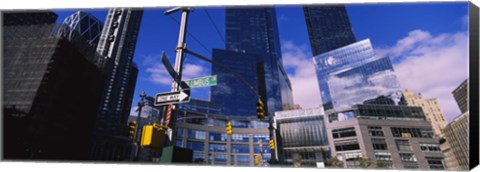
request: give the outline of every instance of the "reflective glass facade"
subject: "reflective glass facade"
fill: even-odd
[[[303,8],[305,17],[310,40],[312,49],[312,54],[315,56],[331,50],[333,50],[355,42],[356,41],[348,16],[345,6],[341,5],[335,6],[328,5],[324,5],[318,6],[310,5]]]
[[[99,41],[103,26],[102,22],[92,15],[88,13],[80,11],[77,12],[71,15],[66,18],[65,19],[63,23],[67,25],[70,29],[61,31],[66,35],[68,39],[73,39],[71,38],[75,35],[71,32],[75,31],[79,33],[81,37],[82,37],[87,40],[89,44],[95,47],[96,47]]]
[[[223,114],[229,116],[256,116],[256,108],[255,104],[257,103],[258,99],[254,93],[236,77],[232,74],[221,68],[212,65],[212,75],[217,75],[218,84],[211,88],[211,102],[218,102],[221,106]],[[223,50],[217,49],[213,49],[212,60],[216,62],[224,65],[239,74],[248,84],[252,86],[254,90],[257,90],[258,86],[257,64],[259,60],[263,58],[263,56]]]
[[[396,101],[399,101],[401,94],[399,84],[394,73],[390,59],[387,57],[380,58],[375,56],[372,46],[369,39],[367,39],[330,51],[329,51],[314,57],[314,61],[323,105],[326,110],[334,108],[348,108],[355,104],[359,104],[368,99],[371,99],[381,95],[386,95],[395,98]]]
[[[301,155],[304,163],[314,167],[317,162],[324,162],[323,157],[328,155],[329,148],[328,145],[328,138],[324,118],[324,113],[322,108],[313,108],[311,109],[276,112],[275,119],[280,135],[281,141],[277,140],[279,151],[280,160],[282,160],[286,163],[293,163],[293,155],[297,153]]]
[[[226,8],[226,50],[231,51],[238,52],[239,54],[244,53],[243,57],[238,57],[235,59],[227,59],[222,62],[231,64],[242,65],[246,73],[238,72],[243,78],[253,81],[248,81],[262,97],[269,115],[273,115],[273,112],[282,110],[285,107],[293,107],[293,100],[291,92],[291,84],[283,68],[281,57],[280,44],[277,25],[275,9],[270,7],[268,8],[259,8],[255,7],[245,8],[234,8]],[[228,86],[228,88],[234,88],[233,92],[241,92],[242,97],[237,96],[238,93],[222,94],[212,88],[212,101],[223,100],[227,100],[222,105],[225,109],[224,114],[229,115],[256,116],[255,107],[257,99],[254,95],[250,96],[248,91],[242,92],[246,87],[238,81],[238,79],[232,77],[232,79],[223,81],[218,77],[219,85],[224,82],[224,86]],[[212,68],[212,74],[219,74],[215,64]],[[243,76],[252,74],[256,75],[249,78]],[[249,63],[256,63],[254,66]],[[220,89],[226,89],[221,87],[217,86]],[[241,61],[239,58],[245,58]],[[242,104],[247,106],[240,106]]]

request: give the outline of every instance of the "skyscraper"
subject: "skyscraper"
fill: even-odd
[[[465,113],[465,112],[469,111],[469,104],[468,106],[469,99],[468,90],[469,82],[467,78],[466,80],[459,85],[452,93],[454,97],[454,98],[458,105],[461,111],[461,113]]]
[[[425,114],[427,118],[427,120],[431,122],[433,130],[436,135],[440,137],[443,137],[443,129],[446,127],[447,123],[445,116],[441,110],[439,105],[437,99],[433,98],[429,99],[424,99],[420,93],[416,95],[412,92],[407,90],[403,92],[402,100],[403,104],[410,106],[417,106],[421,107]]]
[[[51,12],[21,13],[6,13],[5,22],[11,24],[2,28],[2,40],[3,88],[3,129],[4,133],[3,140],[3,159],[37,159],[60,160],[88,160],[88,144],[91,138],[91,131],[94,119],[97,113],[103,87],[103,75],[96,65],[90,59],[97,58],[94,47],[78,50],[78,44],[89,44],[80,40],[71,40],[51,33],[57,33],[62,26],[54,25],[56,14]],[[8,21],[12,19],[16,21]]]
[[[71,29],[67,29],[60,31],[69,39],[73,39],[71,38],[75,35],[71,32],[78,32],[80,36],[87,40],[89,44],[95,47],[96,47],[99,41],[101,32],[102,32],[103,23],[98,19],[92,15],[88,13],[80,11],[78,11],[73,14],[69,16],[64,20],[63,24],[65,24]]]
[[[103,68],[106,75],[105,85],[99,112],[96,119],[93,134],[95,138],[92,143],[91,158],[95,160],[122,160],[129,159],[130,153],[130,142],[127,136],[127,123],[133,94],[136,75],[135,68],[132,62],[141,21],[144,10],[137,10],[125,8],[109,9],[97,48],[97,52],[105,58],[98,62]]]
[[[240,53],[255,54],[257,57],[258,65],[254,68],[250,69],[250,72],[257,70],[257,84],[253,84],[265,103],[266,108],[269,115],[273,115],[275,111],[280,111],[283,107],[291,107],[293,104],[291,93],[291,84],[284,70],[281,55],[278,30],[277,26],[275,9],[270,7],[265,8],[255,7],[249,8],[226,8],[226,50]],[[212,101],[229,98],[236,99],[232,95],[224,94],[216,94],[220,88],[212,87]],[[231,88],[236,87],[245,87],[237,80],[232,80],[222,83]],[[255,103],[241,108],[254,113],[241,115],[256,115],[255,110]],[[224,104],[225,109],[238,109],[233,101],[232,104]],[[213,71],[222,71],[215,69],[219,67],[212,65],[212,74],[220,74]],[[253,95],[248,98],[250,102],[256,102],[257,98]],[[227,62],[233,64],[236,60]],[[238,104],[241,100],[236,101]],[[223,112],[228,113],[228,110]]]
[[[304,13],[312,49],[312,54],[315,56],[331,50],[333,50],[347,45],[356,42],[356,41],[349,19],[345,6],[341,5],[335,6],[331,6],[323,5],[321,6],[305,6],[303,9]]]

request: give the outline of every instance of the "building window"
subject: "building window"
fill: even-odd
[[[417,160],[415,154],[411,153],[400,153],[399,156],[400,154],[401,161],[410,162],[417,162]]]
[[[208,145],[209,147],[209,151],[212,152],[226,152],[226,145],[224,144],[210,144]]]
[[[387,144],[385,140],[386,139],[378,139],[372,138],[371,141],[372,141],[372,145],[374,150],[388,150]]]
[[[338,129],[333,129],[332,132],[333,138],[340,138],[356,136],[356,133],[354,128],[352,127],[348,128]]]
[[[439,144],[433,143],[420,143],[420,147],[423,152],[441,152],[441,150],[439,146]]]
[[[443,158],[435,157],[426,157],[428,164],[430,168],[430,169],[435,170],[444,170]]]
[[[408,151],[412,150],[412,148],[408,140],[395,140],[397,148],[401,151],[401,150],[405,150]]]
[[[357,140],[345,140],[347,141],[335,142],[335,147],[336,151],[344,151],[355,150],[359,150],[360,148]]]
[[[381,168],[392,169],[393,169],[393,164],[391,156],[391,153],[387,152],[375,152],[375,156],[377,163],[377,167]]]
[[[249,142],[249,135],[247,134],[232,134],[231,140],[234,142]]]
[[[384,136],[382,129],[380,126],[368,126],[368,129],[370,136]]]
[[[198,151],[204,151],[205,147],[204,148],[204,143],[202,142],[187,141],[186,148],[189,149],[195,150]]]
[[[394,137],[398,137],[411,138],[411,137],[418,138],[434,138],[434,135],[432,130],[430,129],[409,128],[402,128],[392,127],[391,130],[392,134]]]
[[[227,134],[223,133],[210,132],[209,135],[209,140],[214,141],[226,141],[226,135]]]
[[[363,157],[362,156],[361,153],[357,152],[353,153],[350,153],[344,154],[345,159],[347,168],[358,168],[360,167],[360,163],[359,158]]]
[[[206,138],[206,132],[202,131],[200,131],[189,129],[188,132],[188,138],[191,139],[196,139],[205,140]]]
[[[231,152],[234,153],[249,153],[249,145],[231,145]]]

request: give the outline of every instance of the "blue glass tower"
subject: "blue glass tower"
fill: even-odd
[[[314,57],[314,61],[323,105],[326,110],[334,108],[351,107],[351,105],[361,103],[366,100],[382,95],[390,96],[396,100],[399,97],[395,97],[401,89],[394,73],[393,67],[389,58],[385,57],[381,58],[376,56],[369,39],[367,39],[330,51],[329,51]]]
[[[227,60],[222,60],[223,64],[232,67],[237,65],[242,66],[243,70],[236,73],[247,72],[239,75],[253,76],[249,78],[246,78],[262,97],[269,115],[273,115],[275,111],[279,111],[286,107],[291,107],[293,104],[291,93],[291,85],[283,68],[280,48],[280,44],[276,18],[276,14],[274,8],[265,8],[256,7],[252,8],[226,8],[226,50],[236,52],[235,59]],[[241,91],[237,89],[247,88],[237,79],[225,80],[218,78],[219,84],[231,88],[236,88],[229,94],[220,91],[221,87],[212,87],[212,102],[228,101],[223,105],[224,109],[223,112],[227,115],[233,115],[252,116],[256,115],[255,106],[257,99],[255,95],[251,95],[246,91]],[[231,75],[214,66],[212,68],[212,74],[221,75]],[[215,58],[215,60],[220,60],[220,58]],[[244,55],[237,54],[244,53]]]
[[[324,5],[320,6],[306,6],[303,8],[305,17],[312,50],[312,54],[315,56],[331,50],[339,48],[355,42],[356,41],[348,16],[345,6],[342,5],[338,6],[327,6]]]

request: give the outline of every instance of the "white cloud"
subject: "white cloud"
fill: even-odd
[[[282,41],[282,55],[284,67],[288,70],[292,68],[293,72],[288,74],[290,80],[292,84],[293,96],[294,102],[301,105],[303,109],[304,108],[318,107],[321,103],[321,101],[319,89],[314,66],[311,55],[307,53],[306,46],[304,45],[299,46],[290,41]]]
[[[419,30],[409,32],[408,36],[398,41],[395,46],[379,51],[394,58],[402,59],[398,64],[393,64],[400,83],[403,88],[422,93],[424,98],[437,98],[441,107],[449,122],[461,113],[451,93],[456,87],[468,77],[468,33],[462,32],[447,34],[447,33],[434,36],[427,31]]]

